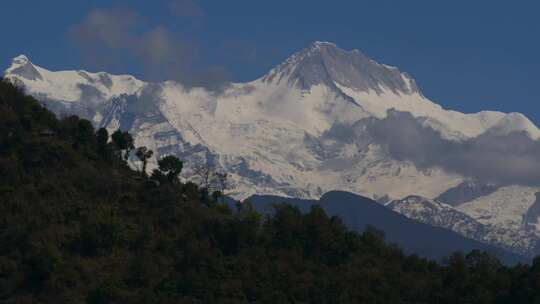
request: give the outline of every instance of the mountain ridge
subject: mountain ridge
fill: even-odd
[[[533,229],[509,229],[484,222],[474,217],[459,209],[443,203],[437,200],[432,200],[417,196],[409,196],[403,199],[390,202],[385,205],[388,208],[409,218],[432,226],[445,228],[453,231],[467,238],[494,245],[525,256],[533,257],[539,253],[538,243],[540,239]]]
[[[463,237],[449,229],[445,229],[411,219],[370,199],[350,193],[341,191],[331,191],[326,193],[318,200],[306,200],[273,196],[253,196],[247,199],[258,211],[264,214],[273,213],[272,206],[276,204],[285,203],[297,207],[304,212],[308,212],[312,206],[318,205],[324,209],[329,216],[336,216],[342,219],[349,228],[359,232],[365,231],[367,227],[373,226],[385,233],[385,238],[390,242],[396,244],[409,253],[414,253],[424,257],[439,260],[448,252],[462,251],[466,252],[473,248],[477,248],[496,254],[508,263],[516,262],[515,257],[508,255],[506,250],[500,250],[501,247],[491,246],[475,241],[471,238]]]
[[[278,82],[284,77],[289,77],[288,82],[298,86],[302,89],[308,90],[314,85],[322,83],[332,87],[334,81],[361,91],[367,91],[372,90],[378,93],[382,93],[384,88],[389,89],[396,93],[408,94],[420,92],[414,80],[406,74],[401,72],[395,67],[380,64],[371,59],[358,50],[347,51],[340,49],[337,45],[330,42],[324,42],[316,41],[307,48],[294,54],[281,64],[262,77],[263,81],[272,81],[278,77]]]

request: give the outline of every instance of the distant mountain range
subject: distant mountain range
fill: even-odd
[[[22,87],[59,115],[76,114],[112,131],[120,128],[134,135],[137,146],[146,146],[155,151],[155,159],[148,165],[155,168],[155,160],[172,153],[186,161],[185,178],[190,178],[196,165],[207,164],[230,173],[231,195],[240,200],[255,194],[310,199],[317,199],[331,190],[342,190],[368,197],[405,216],[427,224],[450,229],[466,237],[505,248],[527,256],[539,253],[536,243],[539,235],[537,194],[540,190],[510,167],[491,171],[491,164],[502,163],[481,148],[494,146],[503,151],[510,141],[524,147],[540,138],[540,130],[522,114],[487,111],[469,114],[444,109],[424,96],[413,78],[394,67],[377,63],[358,50],[346,51],[329,42],[315,42],[307,48],[298,52],[258,79],[247,83],[234,83],[218,91],[201,88],[188,88],[175,81],[148,83],[131,76],[81,71],[50,71],[34,64],[24,55],[14,58],[11,66],[5,72],[5,78]],[[455,151],[459,156],[455,158],[447,152]],[[509,178],[505,178],[498,172],[508,172]]]
[[[468,252],[474,249],[478,249],[492,253],[508,264],[528,261],[524,257],[512,254],[504,250],[465,238],[454,232],[414,221],[389,209],[370,199],[342,191],[333,191],[323,195],[319,200],[307,200],[292,198],[286,198],[274,196],[253,196],[248,199],[257,210],[264,214],[271,214],[275,204],[286,203],[297,207],[304,212],[308,212],[312,206],[317,205],[321,206],[329,216],[339,216],[347,226],[357,231],[364,231],[368,226],[372,226],[384,233],[386,240],[397,245],[402,248],[409,254],[415,253],[421,256],[439,260],[455,251]]]

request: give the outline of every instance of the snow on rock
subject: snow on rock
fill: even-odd
[[[24,54],[16,57],[12,60],[12,64],[5,72],[5,77],[18,83],[22,83],[29,94],[44,98],[65,102],[83,102],[87,103],[92,102],[103,102],[109,99],[122,94],[132,94],[141,88],[144,83],[130,75],[112,75],[104,72],[94,73],[83,71],[61,71],[53,72],[45,69],[33,64]]]
[[[536,200],[536,192],[540,192],[540,188],[517,186],[507,186],[501,188],[494,192],[458,206],[457,209],[466,213],[482,223],[496,225],[517,230],[521,229],[523,225],[523,216]]]
[[[506,225],[499,223],[482,221],[482,219],[471,214],[462,209],[453,207],[436,200],[432,200],[417,196],[409,196],[401,200],[396,200],[386,204],[387,207],[409,218],[434,226],[441,227],[452,230],[468,238],[505,248],[513,252],[526,256],[533,257],[538,254],[537,244],[540,239],[536,231],[532,231],[521,226],[516,227],[511,225]]]
[[[508,113],[499,120],[486,131],[496,135],[506,135],[512,132],[520,132],[518,131],[526,132],[531,138],[536,140],[540,139],[540,132],[536,126],[526,117],[520,113]]]

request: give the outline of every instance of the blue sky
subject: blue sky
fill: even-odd
[[[428,97],[448,108],[471,112],[485,109],[522,112],[540,125],[540,96],[538,71],[540,67],[540,17],[540,3],[533,1],[420,1],[361,0],[353,1],[282,0],[264,1],[169,0],[159,1],[136,0],[126,1],[66,1],[19,0],[3,3],[0,12],[2,44],[0,48],[0,60],[3,68],[7,67],[11,58],[21,53],[27,54],[35,63],[51,69],[72,69],[103,70],[133,74],[143,79],[151,78],[148,70],[140,61],[140,53],[128,55],[125,47],[116,49],[109,66],[89,60],[81,50],[81,42],[74,38],[74,29],[84,23],[92,12],[122,11],[137,15],[130,29],[137,36],[156,30],[191,48],[190,69],[220,68],[237,81],[250,80],[258,77],[296,51],[316,40],[331,41],[346,49],[357,48],[379,62],[397,66],[412,75]],[[107,49],[103,49],[101,57],[106,57]]]

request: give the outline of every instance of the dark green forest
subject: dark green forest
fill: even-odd
[[[373,227],[360,234],[347,229],[339,218],[327,216],[319,206],[304,214],[292,206],[277,205],[274,216],[260,216],[248,203],[238,204],[238,210],[232,211],[220,201],[219,195],[208,195],[206,190],[193,183],[182,183],[178,179],[183,163],[174,157],[163,158],[159,163],[159,168],[149,175],[129,168],[125,155],[136,154],[145,166],[152,153],[143,147],[134,147],[131,135],[120,131],[110,134],[105,129],[95,130],[90,122],[74,116],[58,119],[34,99],[7,82],[0,80],[0,303],[363,303],[540,303],[540,259],[535,259],[531,265],[504,266],[493,256],[479,251],[452,254],[441,263],[406,254],[396,246],[386,243],[383,234]]]

